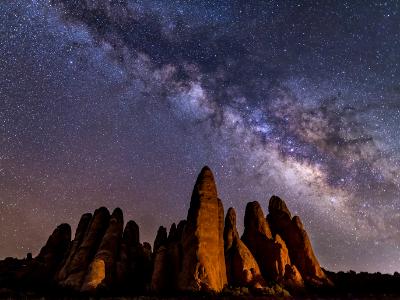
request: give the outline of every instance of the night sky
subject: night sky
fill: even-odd
[[[301,216],[322,266],[332,270],[344,270],[393,272],[400,269],[400,1],[304,1],[52,0],[0,1],[0,258],[37,253],[57,224],[68,222],[75,228],[81,215],[104,205],[110,209],[122,207],[126,220],[133,219],[140,224],[142,241],[152,242],[159,225],[167,226],[186,217],[194,181],[202,166],[207,164],[214,171],[220,196],[226,211],[230,205],[237,209],[241,232],[246,202],[258,200],[266,213],[269,196],[275,194],[285,199],[291,211]]]

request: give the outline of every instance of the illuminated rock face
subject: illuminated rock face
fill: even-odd
[[[291,265],[290,255],[285,242],[279,235],[273,235],[259,203],[255,201],[247,204],[245,214],[245,229],[241,240],[246,244],[260,266],[261,272],[265,279],[274,281],[284,285],[286,280],[285,273],[287,268],[294,270]],[[298,288],[303,287],[303,283],[296,272],[296,278],[290,277],[292,286],[293,284]]]
[[[106,264],[104,259],[99,258],[95,258],[93,262],[90,264],[87,276],[86,277],[82,287],[81,290],[82,291],[86,292],[93,291],[101,284],[106,277]]]
[[[227,283],[225,264],[223,232],[224,222],[224,213],[221,200],[217,196],[217,191],[213,175],[211,171],[208,167],[204,167],[198,177],[193,191],[186,224],[182,238],[183,256],[182,269],[179,275],[178,288],[183,291],[211,291],[218,292],[222,290]]]

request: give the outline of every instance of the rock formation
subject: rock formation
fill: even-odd
[[[123,214],[120,208],[116,208],[113,212],[110,219],[108,227],[103,238],[95,256],[92,261],[89,267],[88,272],[81,288],[82,291],[95,291],[101,284],[103,288],[109,288],[112,284],[114,275],[116,271],[116,261],[118,257],[123,228]]]
[[[89,213],[82,216],[77,228],[74,240],[70,243],[70,247],[64,258],[63,262],[59,267],[54,279],[58,285],[76,291],[91,292],[119,290],[119,291],[140,293],[145,291],[149,284],[152,272],[152,259],[151,246],[146,243],[142,245],[139,239],[139,226],[133,221],[129,221],[124,228],[123,215],[122,210],[116,207],[111,216],[106,208],[102,207],[95,211],[93,217]]]
[[[272,256],[276,258],[276,264],[274,272],[277,274],[277,281],[279,282],[287,288],[291,290],[299,290],[304,288],[304,283],[303,279],[296,266],[291,263],[289,252],[287,248],[286,244],[282,238],[277,233],[275,236],[275,248],[274,246],[275,254]]]
[[[186,225],[183,232],[182,240],[183,256],[182,269],[179,275],[178,286],[181,291],[209,291],[220,292],[227,283],[224,253],[223,228],[224,224],[224,214],[221,200],[217,196],[217,191],[213,175],[211,171],[208,167],[204,167],[198,177],[193,191]]]
[[[153,256],[152,249],[150,244],[146,242],[142,243],[144,244],[140,244],[136,247],[132,249],[129,261],[130,271],[126,277],[124,278],[126,282],[123,289],[134,293],[142,293],[150,289],[150,285],[153,269]]]
[[[164,245],[159,245],[159,247],[155,253],[154,258],[154,264],[152,276],[151,281],[151,291],[158,293],[167,291],[170,287],[169,283],[171,278],[168,276],[172,275],[168,273],[169,265],[168,248]]]
[[[168,236],[168,260],[169,264],[168,267],[170,282],[169,282],[171,291],[174,291],[178,289],[178,283],[179,277],[178,279],[179,274],[182,270],[183,255],[183,251],[182,242],[181,243],[184,228],[187,220],[181,220],[175,230],[175,224],[172,225]]]
[[[165,227],[160,226],[157,233],[154,243],[153,252],[154,250],[154,264],[151,282],[151,290],[158,293],[169,289],[171,280],[169,270],[169,262],[167,241],[168,237],[167,231]],[[170,234],[173,229],[171,227]]]
[[[71,228],[69,224],[60,224],[53,232],[48,239],[44,247],[40,251],[37,257],[33,259],[27,271],[24,275],[24,280],[33,284],[50,284],[64,258],[66,255],[70,245],[71,237]]]
[[[61,268],[58,272],[56,276],[56,280],[60,282],[66,279],[70,272],[71,262],[75,255],[85,235],[87,229],[89,225],[92,218],[92,214],[91,213],[87,213],[83,215],[82,216],[79,222],[75,233],[75,237],[71,244],[68,255],[64,261]]]
[[[322,270],[312,248],[311,243],[300,219],[298,216],[292,217],[284,201],[276,196],[272,196],[269,202],[269,208],[268,221],[271,225],[272,231],[276,234],[281,236],[288,246],[290,257],[305,281],[311,284],[319,286],[324,285],[330,285],[331,283]]]
[[[284,276],[283,280],[285,287],[292,291],[303,290],[304,288],[304,283],[303,278],[295,265],[289,265],[288,263],[285,267]]]
[[[70,271],[64,280],[60,282],[60,285],[75,290],[80,290],[84,279],[88,270],[88,268],[103,238],[105,232],[108,227],[110,215],[108,210],[104,206],[95,211],[93,217],[82,241],[73,257],[68,265],[64,267]]]
[[[152,272],[150,254],[146,254],[143,245],[140,244],[139,227],[135,222],[131,220],[126,225],[124,231],[120,249],[119,261],[117,262],[116,279],[116,288],[119,290],[133,292],[140,292],[144,290],[149,280],[150,273]]]
[[[192,292],[220,292],[227,286],[254,291],[260,294],[276,289],[276,282],[292,291],[304,288],[304,281],[315,286],[324,286],[332,284],[321,268],[315,256],[308,236],[299,217],[292,217],[284,201],[274,195],[269,201],[269,213],[266,219],[259,203],[255,201],[247,204],[244,221],[245,228],[241,240],[236,227],[236,214],[233,208],[228,209],[224,223],[224,213],[222,203],[217,194],[217,190],[212,172],[208,167],[204,167],[198,176],[192,194],[187,220],[180,221],[178,225],[172,224],[168,234],[165,227],[160,227],[154,242],[154,253],[149,243],[140,244],[139,227],[134,221],[129,221],[124,228],[122,209],[116,208],[111,215],[105,206],[98,209],[92,214],[88,213],[83,215],[79,221],[73,241],[71,243],[71,227],[67,224],[62,224],[56,228],[37,257],[20,260],[11,258],[0,262],[0,289],[4,286],[36,288],[61,287],[71,289],[76,292],[98,293],[104,291],[131,294],[141,294],[150,291],[157,293]]]
[[[291,260],[285,243],[277,234],[274,238],[260,205],[257,201],[247,203],[245,214],[245,218],[244,222],[245,228],[242,238],[243,241],[248,247],[254,256],[260,267],[261,272],[265,279],[271,280],[285,285],[285,272],[287,268],[287,265],[291,266]],[[302,281],[298,280],[295,285],[299,288],[303,285]],[[290,278],[292,283],[297,278]]]
[[[236,211],[231,207],[226,214],[224,232],[225,252],[225,256],[227,275],[228,283],[230,286],[247,287],[255,288],[256,287],[265,286],[265,282],[262,276],[258,265],[252,254],[245,244],[240,239],[236,227]]]
[[[154,244],[157,245],[157,250],[154,254],[154,266],[151,284],[151,290],[156,293],[167,292],[173,292],[178,290],[178,278],[181,268],[183,256],[181,240],[183,231],[186,221],[180,221],[177,227],[175,223],[173,223],[170,228],[169,233],[167,238],[165,238],[166,231],[164,227],[161,226],[158,231]]]
[[[153,248],[153,252],[156,252],[161,246],[166,244],[168,236],[166,228],[162,226],[160,226],[157,232],[157,234],[155,239]]]

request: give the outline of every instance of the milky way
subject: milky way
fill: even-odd
[[[159,225],[167,226],[186,217],[192,187],[197,174],[203,165],[209,165],[215,173],[220,196],[226,208],[233,205],[242,217],[247,201],[259,200],[266,211],[268,198],[274,193],[286,200],[290,209],[301,216],[310,235],[321,264],[330,270],[347,270],[393,272],[400,269],[400,142],[400,4],[396,1],[211,1],[47,0],[24,1],[0,2],[0,257],[23,256],[28,252],[37,253],[54,227],[64,221],[76,226],[80,215],[103,205],[111,209],[118,206],[125,212],[125,220],[134,219],[140,224],[142,241],[152,241]]]

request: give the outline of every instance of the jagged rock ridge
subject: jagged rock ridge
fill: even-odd
[[[171,225],[169,232],[162,225],[158,230],[152,253],[150,243],[140,243],[139,226],[132,220],[127,222],[125,229],[122,210],[116,207],[111,216],[107,208],[101,207],[92,214],[88,213],[81,216],[74,238],[71,242],[71,230],[69,224],[63,224],[57,227],[37,257],[28,261],[27,268],[18,273],[23,282],[35,282],[42,286],[49,284],[79,292],[126,292],[139,294],[148,291],[156,293],[187,291],[221,292],[226,286],[245,287],[258,291],[267,288],[271,282],[276,282],[292,291],[304,289],[305,284],[316,286],[324,286],[332,284],[321,268],[315,256],[308,236],[299,217],[292,217],[284,201],[276,196],[272,196],[269,202],[269,215],[265,217],[260,204],[255,201],[247,204],[244,218],[245,228],[241,239],[236,227],[236,211],[230,207],[224,220],[224,211],[222,202],[218,197],[217,189],[213,174],[208,167],[204,167],[197,178],[192,195],[187,219]],[[39,273],[41,280],[35,279]]]

